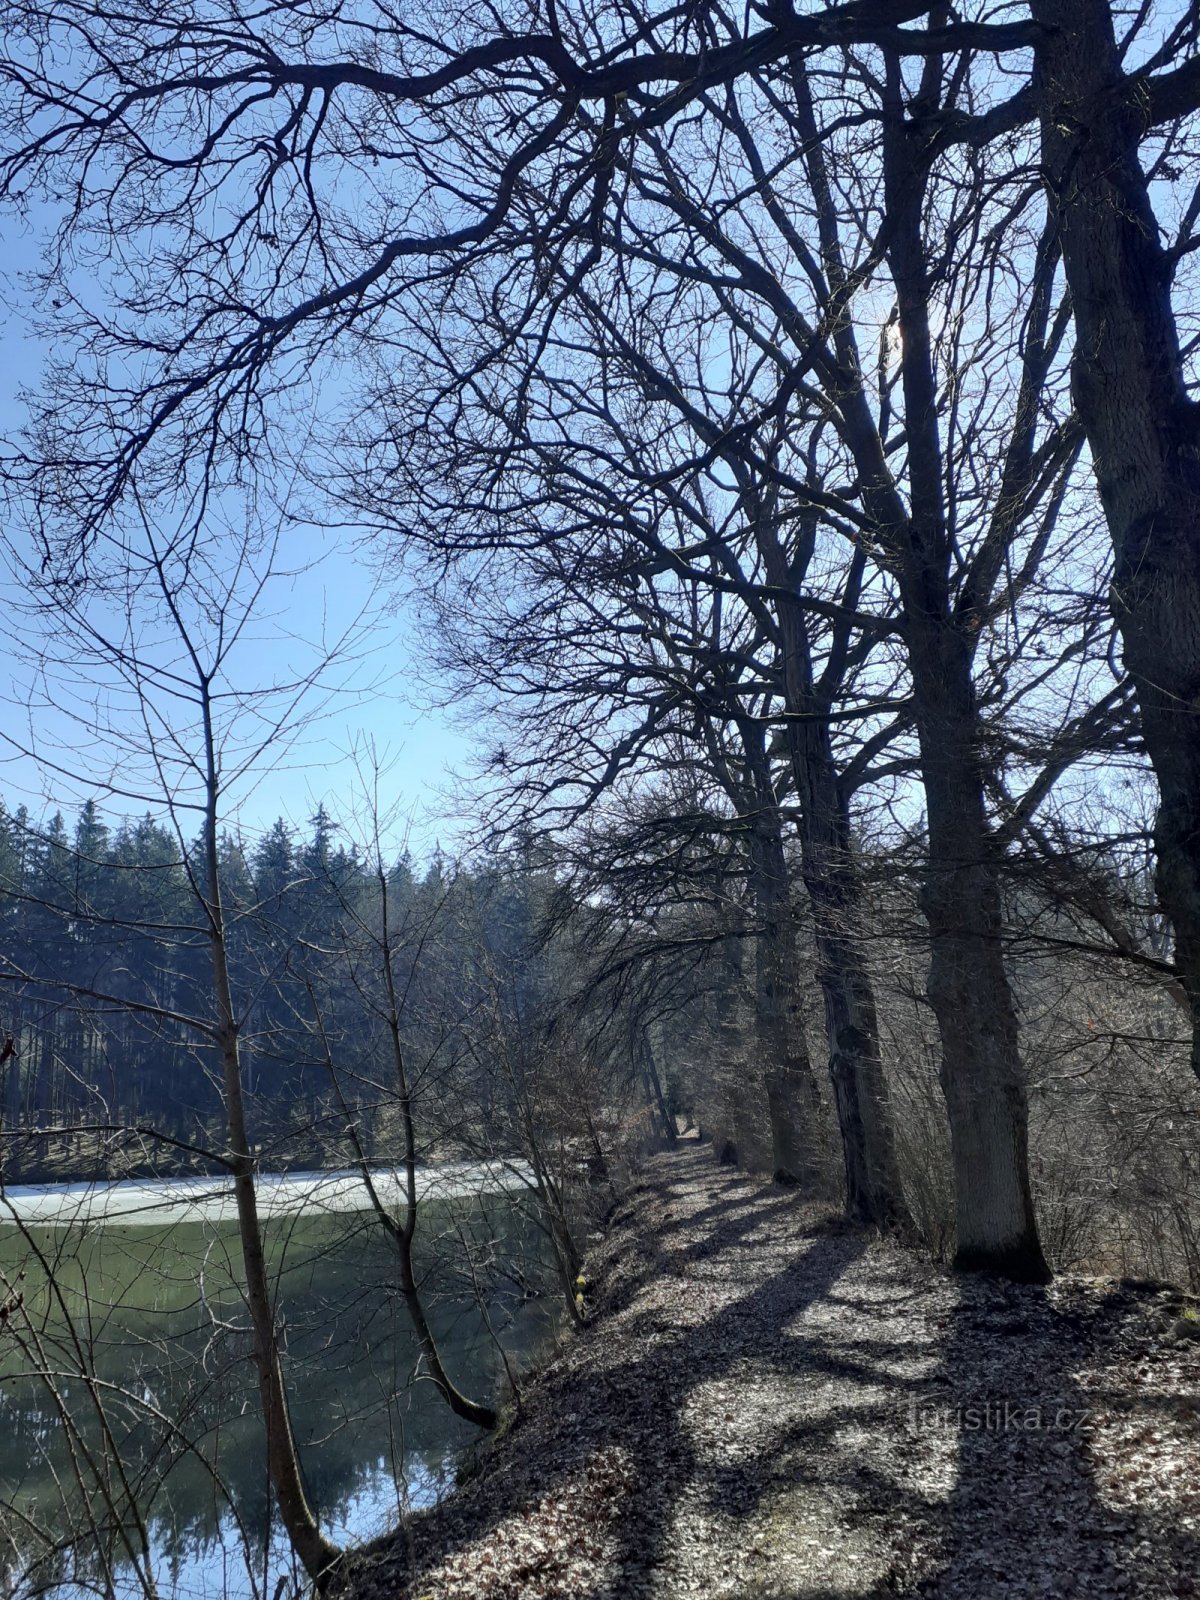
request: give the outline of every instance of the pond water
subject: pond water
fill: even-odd
[[[220,1180],[8,1189],[0,1203],[0,1595],[50,1590],[61,1595],[144,1593],[139,1568],[165,1597],[280,1596],[301,1587],[273,1522],[231,1200]],[[310,1497],[334,1539],[350,1543],[383,1532],[405,1513],[445,1493],[478,1432],[456,1420],[424,1377],[398,1289],[394,1247],[365,1207],[361,1181],[348,1174],[297,1174],[260,1185],[268,1255],[277,1297],[295,1429]],[[511,1193],[513,1173],[462,1167],[426,1171],[418,1234],[428,1312],[452,1376],[468,1391],[493,1397],[505,1372],[500,1344],[515,1367],[525,1366],[559,1326],[553,1295],[528,1299],[525,1285],[539,1271],[540,1236]]]

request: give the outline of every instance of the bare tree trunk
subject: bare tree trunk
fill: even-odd
[[[909,1220],[896,1153],[890,1104],[882,1060],[873,987],[861,946],[857,875],[851,847],[848,807],[840,788],[828,720],[834,683],[817,695],[805,616],[793,598],[797,585],[770,515],[765,513],[755,519],[756,538],[770,581],[780,596],[777,617],[781,647],[787,747],[798,801],[802,875],[812,908],[818,957],[817,978],[824,1002],[830,1076],[843,1153],[847,1213],[857,1221],[881,1227],[908,1227]]]
[[[340,1558],[338,1549],[322,1534],[306,1493],[292,1427],[280,1357],[254,1182],[255,1165],[246,1126],[237,1022],[230,980],[218,862],[218,804],[220,788],[208,692],[208,679],[202,683],[206,765],[206,803],[204,833],[206,883],[204,895],[212,969],[217,1044],[220,1056],[231,1165],[247,1299],[252,1325],[261,1406],[267,1437],[269,1474],[286,1532],[308,1576],[320,1585]]]
[[[443,1364],[437,1342],[427,1318],[415,1270],[413,1247],[417,1212],[416,1171],[410,1101],[406,1089],[402,1094],[402,1116],[405,1127],[405,1179],[406,1205],[404,1222],[395,1231],[402,1289],[407,1311],[432,1380],[454,1414],[485,1430],[495,1429],[498,1420],[495,1409],[468,1398],[451,1380]]]
[[[772,1142],[772,1171],[777,1181],[813,1186],[820,1175],[816,1142],[816,1125],[820,1104],[804,1032],[797,947],[778,812],[761,813],[751,847],[757,913],[756,956],[756,1031],[761,1066],[764,1076]]]
[[[306,1572],[316,1583],[326,1578],[339,1558],[339,1549],[323,1536],[304,1488],[283,1378],[254,1184],[254,1162],[248,1143],[242,1102],[237,1030],[217,995],[222,1017],[218,1030],[229,1137],[229,1161],[232,1172],[247,1300],[252,1323],[260,1400],[267,1435],[268,1467],[285,1530]],[[222,940],[212,939],[214,975],[226,964]]]
[[[799,801],[802,873],[813,911],[818,960],[817,980],[824,1000],[830,1075],[844,1156],[847,1212],[857,1220],[882,1227],[906,1227],[909,1221],[895,1148],[891,1110],[881,1054],[874,991],[861,946],[861,914],[847,808],[839,788],[828,724],[811,691],[811,670],[801,617],[781,615],[786,664],[789,753]]]
[[[970,618],[956,618],[950,601],[949,544],[942,493],[942,461],[928,309],[929,291],[922,225],[928,158],[905,119],[900,68],[891,62],[884,146],[890,263],[896,288],[902,343],[902,378],[909,451],[910,510],[895,534],[928,822],[928,859],[922,898],[931,940],[929,996],[939,1023],[942,1048],[942,1081],[949,1119],[956,1200],[956,1267],[983,1270],[1021,1281],[1045,1282],[1049,1276],[1037,1233],[1028,1173],[1026,1097],[1015,1006],[1003,960],[1001,892],[987,820],[971,653]]]
[[[668,1110],[648,1031],[643,1029],[640,1036],[643,1068],[647,1082],[660,1118],[663,1135],[668,1145],[674,1147],[677,1138],[674,1120]]]
[[[524,1094],[519,1091],[521,1101],[521,1115],[527,1152],[534,1174],[534,1185],[545,1230],[550,1239],[565,1298],[572,1317],[578,1326],[583,1319],[577,1298],[577,1280],[583,1264],[570,1227],[562,1190],[555,1181],[544,1156],[542,1142],[533,1126]]]
[[[1087,436],[1116,559],[1111,596],[1127,669],[1137,689],[1145,744],[1159,782],[1160,805],[1155,832],[1158,892],[1175,928],[1175,959],[1193,1016],[1192,1069],[1200,1071],[1200,878],[1200,409],[1188,394],[1171,294],[1172,264],[1164,251],[1138,152],[1146,119],[1121,70],[1110,7],[1104,0],[1032,0],[1032,15],[1044,28],[1035,54],[1041,110],[1043,174],[1059,220],[1062,253],[1075,319],[1074,396]]]
[[[1001,889],[984,810],[982,777],[975,748],[977,730],[969,662],[963,642],[938,636],[940,629],[912,628],[910,635],[928,817],[929,855],[921,899],[930,934],[929,997],[938,1021],[942,1048],[941,1081],[947,1105],[955,1183],[957,1230],[955,1264],[961,1270],[987,1270],[1018,1281],[1045,1282],[1049,1276],[1037,1234],[1028,1173],[1027,1103],[1015,1005],[1004,962]]]
[[[793,1071],[786,1064],[767,1069],[766,1089],[772,1144],[772,1174],[775,1182],[813,1188],[815,1180],[815,1162],[811,1148],[811,1135],[803,1120],[804,1095],[811,1087],[811,1079]]]
[[[910,1223],[896,1154],[889,1097],[882,1063],[874,990],[855,937],[838,929],[837,920],[853,911],[853,901],[837,899],[823,906],[817,937],[819,964],[818,977],[823,996],[830,1053],[830,1071],[844,1155],[847,1211],[856,1220],[879,1227],[906,1228]]]
[[[721,1165],[744,1165],[749,1161],[754,1138],[752,1097],[747,1093],[746,1064],[741,1054],[738,1027],[739,996],[744,982],[744,948],[741,934],[727,934],[721,944],[722,981],[718,985],[714,996],[717,1073],[713,1103],[714,1151]]]

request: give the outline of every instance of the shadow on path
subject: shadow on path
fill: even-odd
[[[622,1600],[702,1594],[706,1600],[809,1600],[914,1594],[981,1600],[994,1596],[1190,1596],[1200,1571],[1196,1534],[1197,1463],[1196,1351],[1165,1356],[1140,1300],[1069,1285],[1040,1290],[953,1279],[915,1254],[847,1228],[794,1196],[715,1169],[708,1152],[685,1151],[657,1159],[652,1181],[601,1254],[605,1298],[593,1325],[530,1387],[525,1416],[486,1458],[479,1475],[443,1506],[412,1521],[410,1541],[381,1542],[363,1563],[357,1594],[480,1600]],[[1147,1428],[1179,1454],[1177,1492],[1157,1485],[1135,1496],[1127,1475],[1131,1448],[1152,1456]]]

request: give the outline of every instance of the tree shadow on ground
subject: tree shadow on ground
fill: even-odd
[[[621,1495],[625,1509],[637,1508],[618,1540],[613,1581],[627,1584],[658,1564],[663,1538],[669,1533],[671,1497],[690,1476],[686,1432],[678,1427],[680,1405],[695,1382],[718,1376],[765,1337],[783,1310],[791,1314],[825,1291],[865,1242],[855,1234],[824,1240],[808,1227],[815,1258],[806,1249],[788,1268],[740,1294],[736,1285],[710,1317],[702,1308],[698,1276],[737,1262],[738,1248],[756,1229],[773,1229],[800,1206],[795,1196],[766,1191],[741,1176],[716,1173],[704,1153],[675,1159],[682,1183],[660,1182],[656,1195],[667,1210],[687,1207],[678,1231],[702,1235],[674,1244],[664,1230],[616,1254],[609,1264],[613,1279],[599,1322],[621,1322],[619,1338],[595,1328],[587,1361],[554,1361],[540,1379],[528,1417],[517,1422],[512,1439],[482,1469],[478,1483],[431,1513],[414,1520],[411,1541],[384,1539],[360,1554],[352,1581],[359,1592],[402,1594],[415,1557],[434,1551],[444,1555],[478,1542],[493,1528],[570,1482],[582,1478],[599,1443],[629,1463]],[[700,1208],[686,1185],[700,1171],[716,1197]],[[651,1282],[659,1304],[628,1312]],[[521,1471],[499,1469],[499,1456],[520,1461]]]
[[[1137,1296],[1011,1286],[969,1278],[948,1284],[956,1302],[948,1314],[931,1318],[941,1338],[938,1364],[927,1380],[906,1383],[893,1372],[866,1437],[891,1436],[879,1471],[867,1449],[856,1456],[851,1444],[871,1399],[794,1428],[788,1442],[802,1446],[808,1469],[793,1456],[792,1485],[849,1494],[858,1504],[840,1507],[840,1525],[864,1531],[881,1522],[880,1570],[855,1583],[830,1583],[826,1572],[798,1582],[773,1580],[769,1573],[738,1588],[745,1600],[878,1600],[901,1593],[960,1600],[1022,1596],[1193,1595],[1200,1580],[1200,1559],[1194,1515],[1188,1527],[1174,1498],[1139,1499],[1125,1441],[1164,1446],[1163,1413],[1189,1438],[1195,1462],[1197,1391],[1173,1384],[1169,1369],[1157,1395],[1145,1393],[1146,1369],[1171,1360]],[[811,1351],[807,1369],[854,1377],[867,1398],[880,1364],[911,1349],[911,1340],[875,1340],[858,1344],[843,1340],[836,1359]],[[828,1525],[816,1531],[822,1541],[839,1537]],[[759,1463],[764,1480],[772,1476],[771,1463]],[[844,1470],[836,1472],[839,1439]]]
[[[1143,1500],[1128,1492],[1130,1464],[1123,1436],[1138,1418],[1153,1420],[1145,1391],[1147,1366],[1171,1356],[1148,1317],[1145,1299],[1118,1291],[1103,1297],[1088,1289],[1019,1287],[969,1280],[963,1283],[943,1362],[944,1388],[917,1412],[913,1427],[948,1430],[956,1447],[957,1482],[941,1513],[938,1571],[920,1592],[939,1597],[1010,1595],[1189,1595],[1200,1573],[1196,1528],[1186,1529],[1159,1495]]]
[[[1139,1305],[952,1278],[919,1257],[822,1218],[796,1197],[717,1172],[697,1153],[668,1159],[651,1197],[668,1221],[613,1254],[613,1288],[596,1328],[548,1369],[531,1394],[528,1414],[464,1493],[413,1525],[411,1542],[376,1545],[364,1565],[360,1594],[439,1594],[436,1566],[455,1555],[480,1563],[477,1586],[454,1587],[454,1594],[618,1600],[701,1592],[713,1600],[828,1600],[913,1594],[950,1597],[1189,1594],[1200,1563],[1195,1537],[1157,1510],[1122,1509],[1100,1417],[1153,1416],[1172,1409],[1167,1392],[1153,1410],[1142,1402],[1126,1346]],[[405,1578],[435,1565],[412,1591]]]

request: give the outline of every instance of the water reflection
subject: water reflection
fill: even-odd
[[[0,1591],[51,1579],[80,1590],[138,1592],[134,1556],[151,1570],[161,1592],[183,1595],[273,1594],[289,1563],[274,1534],[247,1318],[240,1294],[236,1232],[225,1223],[188,1223],[159,1227],[0,1229],[0,1298],[10,1301],[0,1332],[0,1523],[7,1547],[0,1559]],[[311,1498],[338,1540],[366,1538],[445,1490],[461,1452],[476,1441],[476,1430],[454,1419],[422,1373],[396,1284],[393,1247],[371,1219],[353,1214],[275,1217],[266,1230],[297,1436]],[[508,1198],[490,1196],[422,1207],[423,1263],[429,1312],[452,1376],[470,1391],[494,1395],[504,1374],[498,1341],[521,1363],[548,1334],[554,1300],[525,1299],[522,1287],[537,1270],[540,1236]]]

